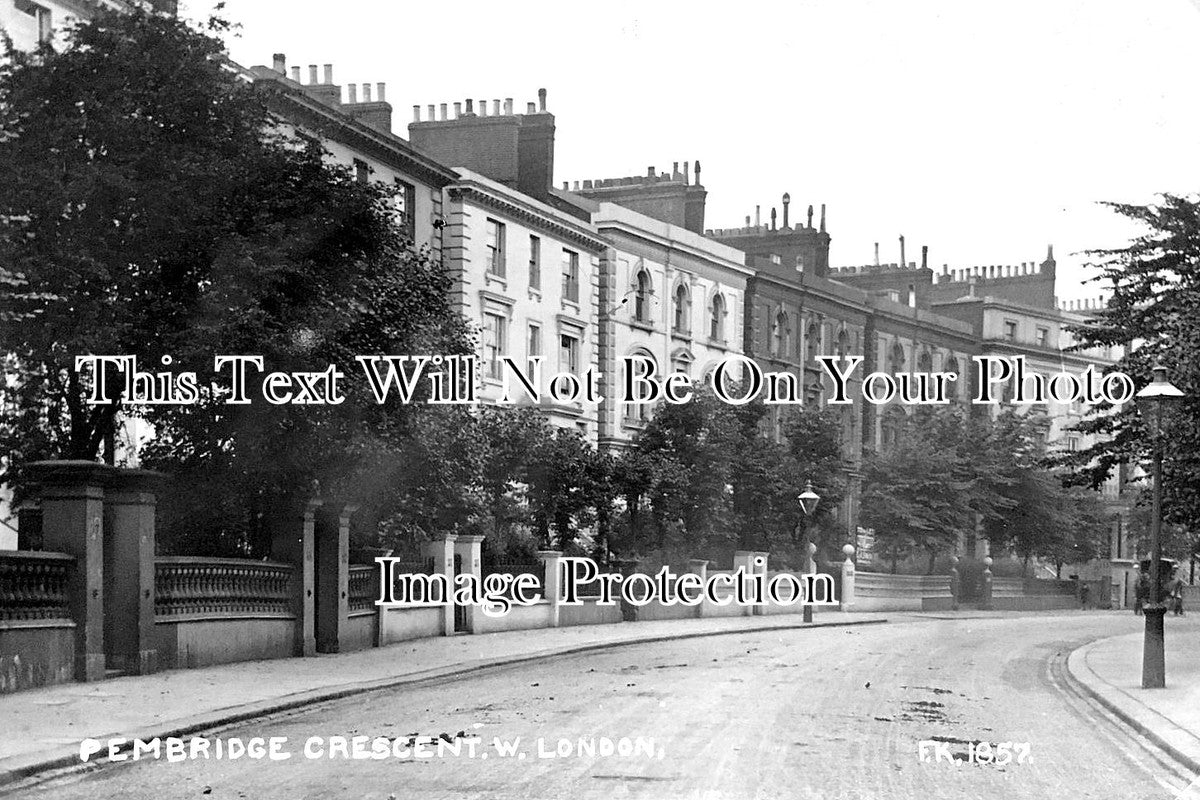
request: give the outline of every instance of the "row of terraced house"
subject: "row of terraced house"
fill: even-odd
[[[1043,259],[1014,266],[930,267],[924,247],[918,260],[908,261],[901,237],[897,262],[862,265],[833,267],[825,206],[794,210],[788,193],[764,220],[758,208],[737,227],[708,228],[700,161],[676,162],[632,176],[554,182],[555,120],[544,89],[522,107],[511,98],[472,98],[413,107],[406,137],[398,134],[384,83],[337,84],[330,65],[289,66],[279,53],[270,66],[230,66],[264,95],[280,126],[321,143],[332,159],[353,169],[358,179],[396,186],[400,215],[415,246],[424,247],[454,276],[454,302],[479,331],[482,399],[495,401],[501,390],[501,359],[541,358],[547,370],[617,376],[624,358],[639,355],[659,373],[683,372],[700,379],[728,356],[744,355],[768,370],[795,374],[804,407],[824,407],[832,390],[816,359],[820,355],[864,355],[864,363],[852,383],[871,371],[938,370],[970,375],[973,355],[1024,355],[1033,371],[1048,373],[1113,362],[1116,352],[1072,350],[1068,325],[1085,319],[1086,307],[1057,302],[1053,249]],[[552,423],[576,428],[600,448],[626,447],[646,424],[653,405],[619,402],[617,380],[601,380],[603,402],[542,402]],[[907,408],[857,403],[840,407],[845,470],[856,487],[864,450],[886,445]],[[1111,576],[1118,604],[1131,598],[1133,560],[1117,475],[1104,490],[1114,505],[1110,557],[1093,577]],[[0,22],[18,41],[53,36],[56,14],[79,13],[79,3],[0,0],[5,12]],[[1068,429],[1085,410],[1077,405],[1050,405],[1051,441],[1065,447],[1087,447],[1088,441]],[[849,542],[857,534],[857,491],[851,491],[838,516]],[[986,543],[968,541],[963,548],[980,552]],[[959,386],[961,402],[971,387]]]

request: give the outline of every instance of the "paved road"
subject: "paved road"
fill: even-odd
[[[290,760],[141,762],[63,777],[21,795],[32,798],[95,800],[102,798],[354,798],[358,799],[482,797],[523,798],[629,797],[634,798],[1047,798],[1174,798],[1154,757],[1063,687],[1060,659],[1077,644],[1131,627],[1128,620],[1111,615],[1075,614],[996,619],[895,618],[887,626],[759,633],[629,647],[492,672],[439,687],[413,688],[351,698],[294,715],[220,732],[219,737],[286,736]],[[965,757],[969,741],[1028,742],[1032,762],[1003,766],[919,761],[919,740],[941,741],[950,755]],[[401,760],[304,759],[303,746],[314,736],[328,752],[331,737],[395,737]],[[574,747],[590,737],[642,740],[642,749],[630,756],[541,758],[540,748],[556,753],[560,738]],[[407,742],[410,735],[455,737],[481,736],[472,759],[469,743],[459,742],[460,757],[413,758],[427,749]],[[499,756],[493,737],[518,744],[525,758]]]

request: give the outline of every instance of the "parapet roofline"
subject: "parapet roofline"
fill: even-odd
[[[488,195],[526,213],[544,219],[546,227],[554,226],[571,231],[576,239],[583,239],[597,251],[609,246],[598,234],[596,230],[581,224],[579,219],[512,188],[466,168],[454,167],[459,179],[452,184],[451,188],[475,189],[475,191]]]
[[[754,270],[745,264],[746,254],[742,251],[720,243],[682,227],[661,221],[639,213],[613,202],[601,201],[592,216],[592,222],[598,228],[607,226],[621,229],[636,236],[669,245],[674,244],[690,250],[696,255],[721,261],[727,267],[748,276],[755,275]]]
[[[271,68],[259,65],[247,69],[229,60],[228,65],[258,88],[272,92],[274,96],[292,104],[316,122],[332,125],[363,142],[368,142],[394,156],[398,156],[432,183],[440,188],[454,181],[457,176],[454,171],[423,154],[407,141],[393,133],[385,133],[310,95],[306,87]],[[320,131],[334,138],[329,130]]]

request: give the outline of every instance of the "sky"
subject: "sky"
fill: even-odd
[[[1058,295],[1063,299],[1093,298],[1103,292],[1084,265],[1088,249],[1121,246],[1140,232],[1099,201],[1150,203],[1158,193],[1200,192],[1200,110],[1195,49],[1200,37],[1200,0],[969,2],[962,0],[796,0],[781,3],[621,2],[397,2],[393,0],[228,0],[221,14],[241,26],[228,51],[242,65],[270,64],[275,51],[300,66],[332,63],[336,83],[386,82],[396,134],[405,136],[413,105],[512,97],[519,111],[545,87],[556,122],[555,182],[627,176],[699,159],[707,195],[706,228],[737,227],[760,206],[763,222],[788,191],[794,220],[810,205],[826,203],[832,266],[871,264],[878,241],[883,263],[900,261],[898,236],[905,235],[907,260],[918,260],[925,244],[934,269],[1041,261],[1052,243],[1059,266]],[[184,0],[182,12],[197,19],[210,13],[211,0]]]

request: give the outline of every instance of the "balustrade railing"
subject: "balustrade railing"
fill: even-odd
[[[0,551],[0,621],[51,620],[72,619],[68,591],[76,559],[68,554],[34,551]]]
[[[380,592],[379,566],[375,564],[368,565],[350,565],[349,570],[349,607],[351,612],[370,610],[374,608]]]
[[[292,614],[292,593],[293,567],[288,564],[247,560],[186,557],[157,557],[155,564],[155,615],[161,619],[216,614],[230,615],[243,614]]]

